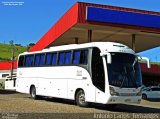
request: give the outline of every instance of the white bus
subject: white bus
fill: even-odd
[[[45,96],[62,98],[66,99],[75,100],[77,105],[82,106],[87,106],[88,102],[92,102],[106,104],[132,103],[140,103],[141,99],[141,89],[142,79],[141,74],[140,67],[138,63],[138,59],[133,50],[126,46],[122,44],[110,42],[91,42],[93,43],[77,44],[67,45],[52,47],[45,49],[41,51],[33,52],[26,52],[19,55],[19,59],[17,71],[17,76],[16,89],[18,92],[31,94],[31,98],[35,99],[39,96]]]

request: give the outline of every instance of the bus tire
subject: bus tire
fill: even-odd
[[[87,107],[88,106],[88,102],[85,101],[85,94],[83,90],[79,90],[76,94],[76,104],[81,107]]]
[[[37,99],[36,90],[35,86],[31,86],[30,90],[30,94],[32,99]]]

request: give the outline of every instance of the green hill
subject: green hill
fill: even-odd
[[[11,60],[12,53],[12,49],[11,45],[7,44],[1,44],[0,42],[0,62],[3,61],[7,61]],[[15,50],[14,56],[16,57],[17,60],[17,56],[21,53],[27,51],[27,47],[23,46],[14,46]]]

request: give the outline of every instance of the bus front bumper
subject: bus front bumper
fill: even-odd
[[[135,104],[139,104],[141,101],[141,96],[112,96],[108,99],[108,103],[111,104],[132,104],[130,103]]]

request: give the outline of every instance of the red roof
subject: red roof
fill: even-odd
[[[92,6],[94,7],[107,8],[107,9],[123,11],[130,12],[140,13],[160,16],[160,12],[147,11],[143,10],[134,9],[128,8],[119,7],[106,5],[93,4],[87,3],[78,2],[72,6],[66,13],[65,15],[61,17],[59,21],[53,26],[52,26],[46,34],[30,49],[31,53],[33,51],[38,51],[43,49],[47,47],[52,43],[58,38],[64,34],[64,33],[70,29],[75,25],[79,23],[80,24],[87,24],[102,25],[107,26],[120,27],[134,29],[149,32],[156,32],[160,33],[160,29],[147,27],[137,26],[129,25],[125,25],[109,23],[95,22],[87,21],[86,18],[86,7]]]
[[[11,68],[11,62],[9,61],[7,62],[0,62],[0,70],[10,70]],[[17,61],[14,61],[14,65],[13,68],[16,69],[17,67]]]

